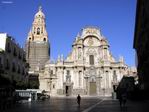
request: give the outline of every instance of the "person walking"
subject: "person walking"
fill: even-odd
[[[119,100],[120,107],[122,107],[122,89],[119,87],[117,87],[117,97]]]
[[[78,93],[77,100],[77,102],[80,108],[81,97]]]
[[[125,91],[122,95],[122,101],[123,107],[125,107],[127,100],[127,93]]]
[[[118,97],[120,105],[121,108],[125,107],[127,99],[127,93],[125,88],[120,88],[118,91]]]

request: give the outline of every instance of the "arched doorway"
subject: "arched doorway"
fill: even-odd
[[[93,77],[90,77],[89,87],[90,85],[89,89],[90,87],[89,92],[89,94],[92,95],[96,95],[97,94],[96,87],[97,89],[95,76],[91,76]]]
[[[63,83],[64,87],[64,94],[67,96],[71,96],[72,95],[73,83]]]

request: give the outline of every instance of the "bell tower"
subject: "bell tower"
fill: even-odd
[[[39,6],[38,12],[35,14],[33,24],[32,22],[32,26],[28,34],[28,36],[26,42],[26,59],[30,66],[30,70],[28,71],[33,72],[38,71],[43,68],[44,68],[45,63],[49,60],[50,54],[50,45],[48,39],[48,35],[46,29],[45,16],[43,12],[42,13],[42,8],[43,7]]]

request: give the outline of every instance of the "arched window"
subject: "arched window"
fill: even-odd
[[[7,47],[7,51],[10,53],[11,52],[10,43],[8,43]]]
[[[43,41],[46,41],[46,38],[44,38]]]
[[[90,65],[94,65],[94,55],[90,55],[89,57]]]
[[[6,63],[6,69],[9,69],[9,60],[7,58]]]
[[[40,33],[40,28],[37,28],[37,35],[41,34]]]
[[[13,55],[16,56],[17,56],[16,46],[15,48],[14,46],[14,50]]]

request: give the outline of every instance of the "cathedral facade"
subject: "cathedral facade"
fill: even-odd
[[[92,26],[86,27],[81,30],[78,35],[74,38],[74,42],[72,44],[72,49],[68,56],[64,59],[63,55],[58,56],[57,60],[55,61],[48,59],[49,53],[49,46],[47,33],[45,27],[45,23],[44,19],[45,17],[40,7],[35,17],[32,28],[28,35],[27,42],[27,59],[31,67],[31,71],[38,71],[38,76],[40,84],[38,89],[44,90],[51,95],[74,95],[78,94],[87,95],[110,95],[113,90],[113,86],[118,84],[124,75],[127,75],[130,69],[125,63],[122,56],[118,61],[114,59],[111,52],[109,48],[110,47],[106,38],[102,34],[99,28]]]

